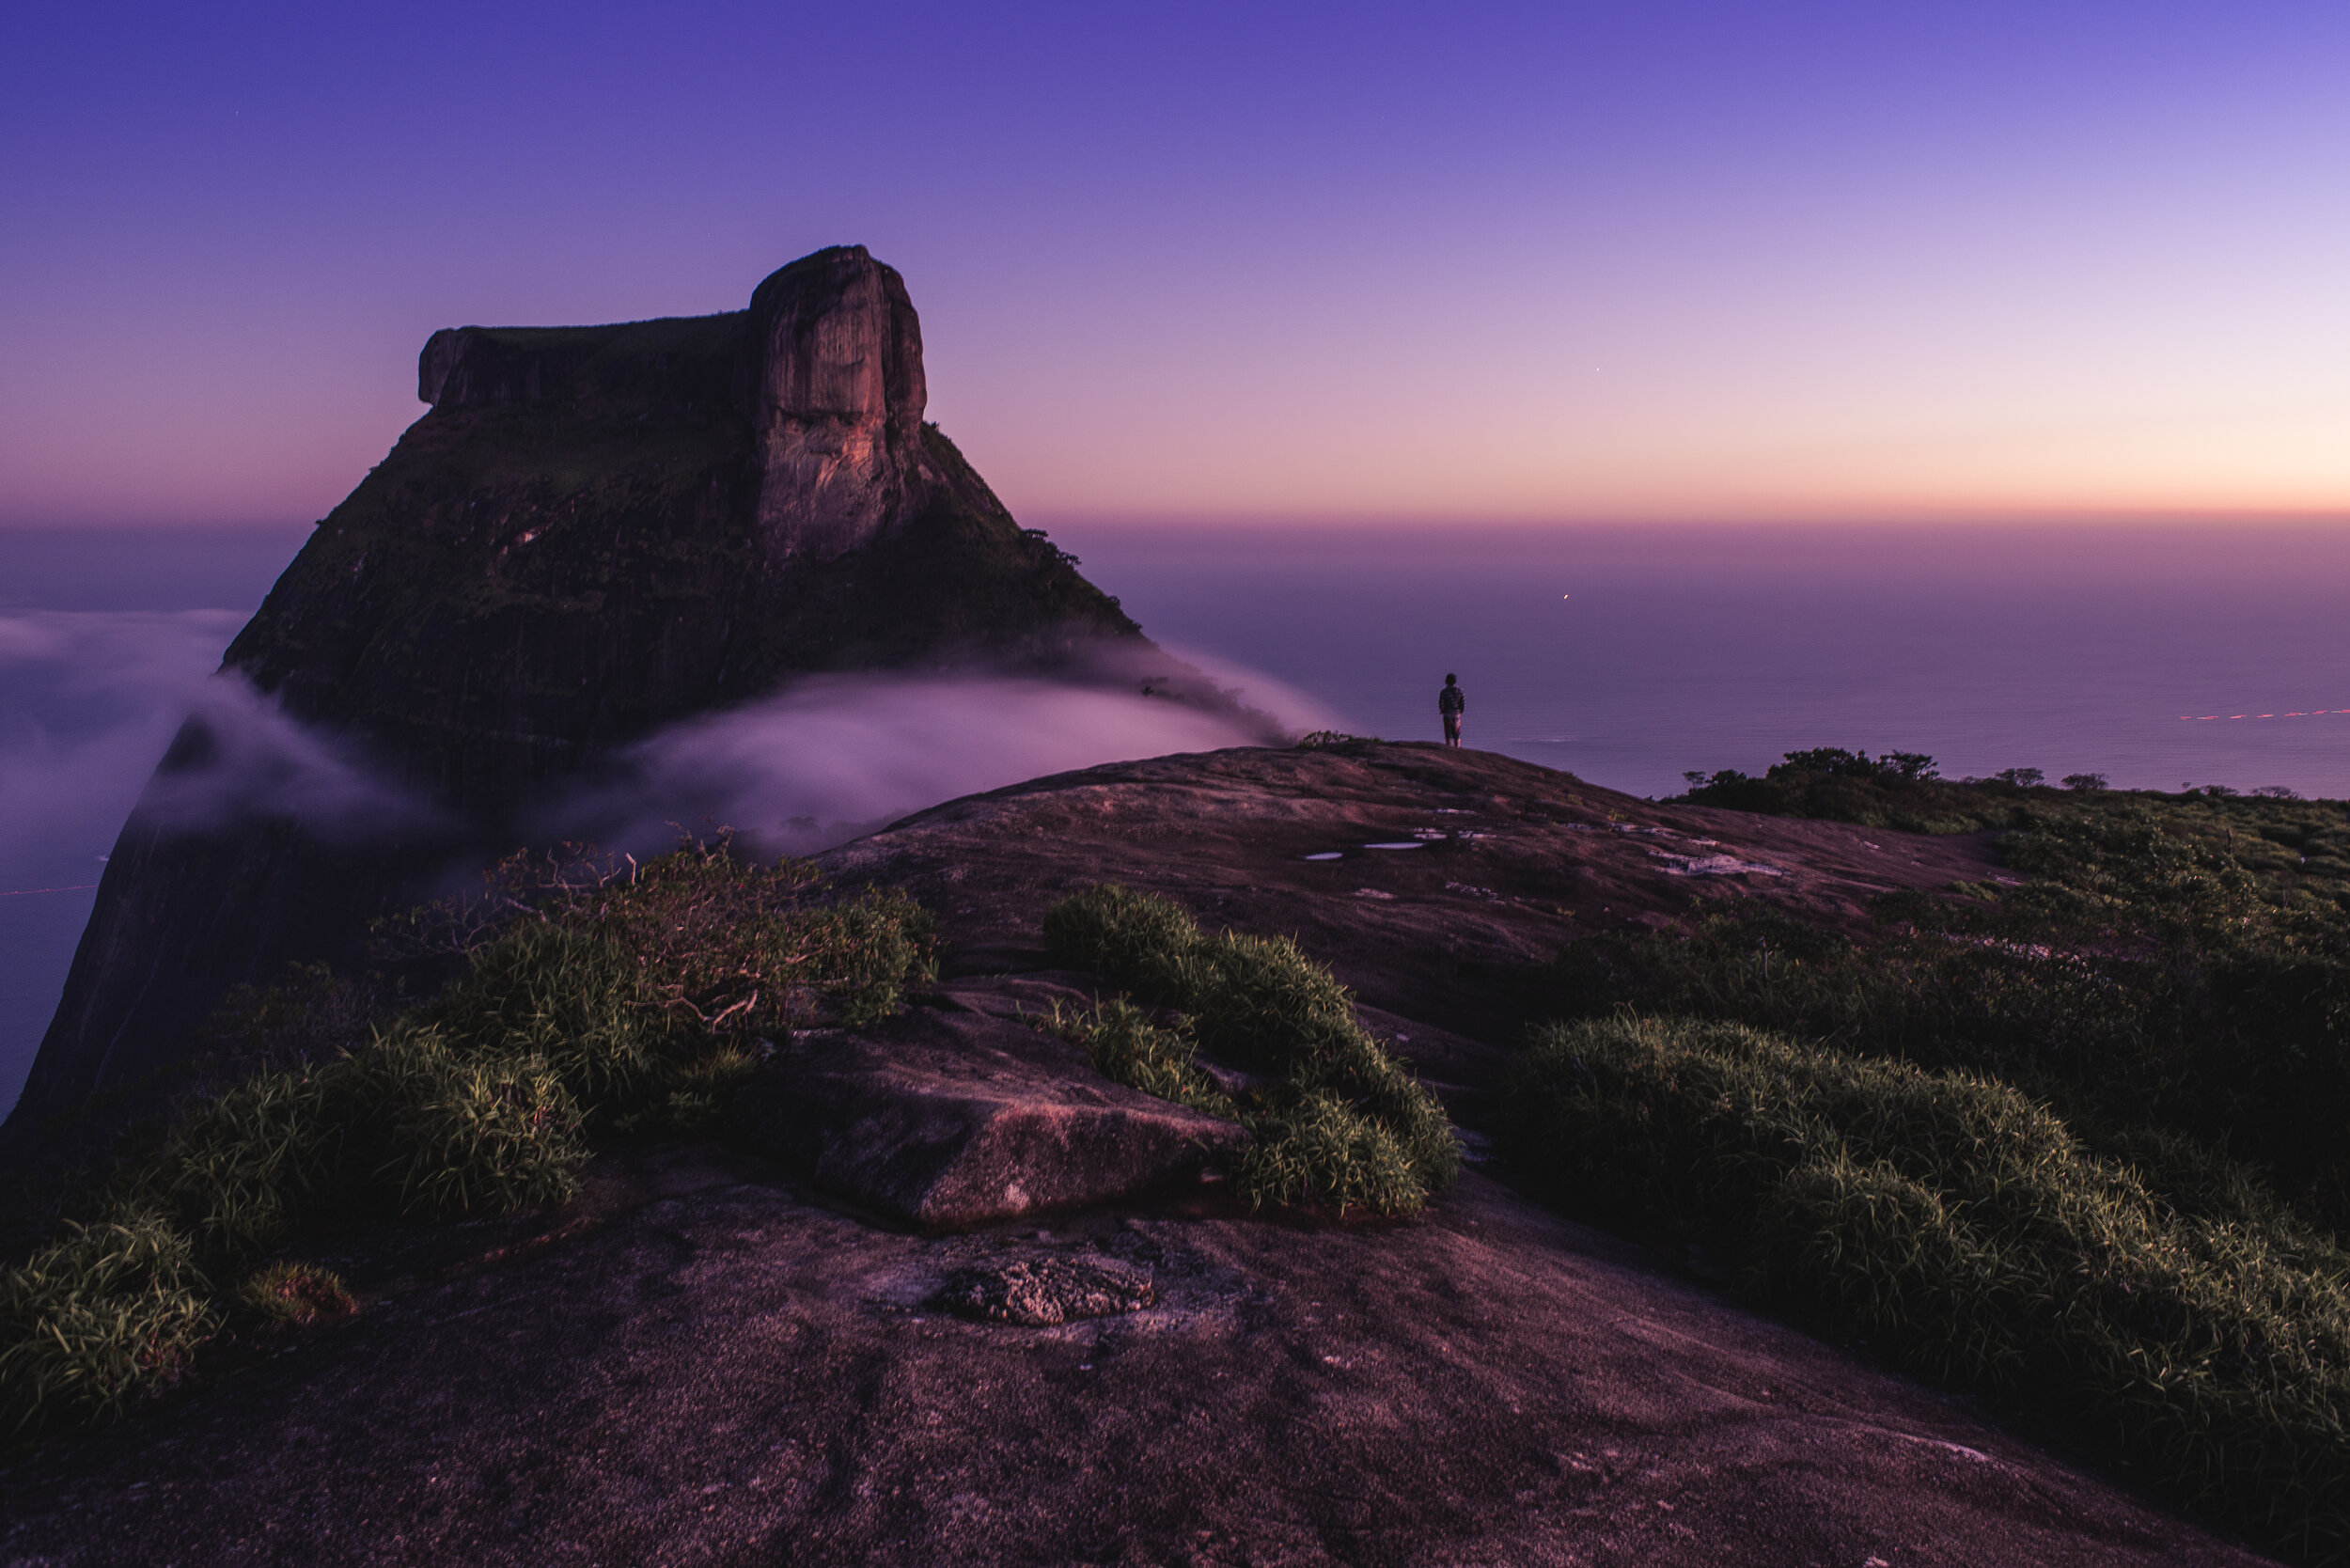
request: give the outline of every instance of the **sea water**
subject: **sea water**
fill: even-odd
[[[1334,729],[1400,739],[1436,739],[1435,693],[1449,671],[1468,694],[1465,740],[1639,795],[1676,792],[1686,770],[1762,770],[1789,749],[1822,745],[1931,753],[1950,777],[2034,766],[2049,777],[2101,772],[2117,787],[2281,786],[2311,796],[2350,797],[2350,529],[2229,527],[1576,528],[1171,526],[1060,523],[1053,534],[1149,633],[1273,701],[1272,682],[1300,693]],[[202,678],[302,539],[285,529],[227,533],[0,534],[0,1105],[11,1105],[55,1004],[114,836]]]
[[[1637,795],[1679,792],[1687,770],[1760,772],[1791,749],[1825,745],[1925,752],[1952,778],[2034,766],[2048,777],[2100,772],[2118,787],[2282,786],[2310,795],[2350,796],[2350,529],[1909,528],[1385,529],[1117,529],[1064,526],[1058,539],[1156,637],[1262,670],[1322,699],[1347,730],[1401,739],[1437,739],[1436,692],[1452,672],[1468,695],[1465,744],[1526,758]]]

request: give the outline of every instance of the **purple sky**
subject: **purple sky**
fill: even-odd
[[[594,6],[16,7],[0,46],[0,525],[308,521],[333,506],[415,416],[414,354],[441,325],[581,322],[737,308],[767,270],[822,244],[861,241],[905,273],[925,322],[934,414],[1025,518],[1885,518],[2131,513],[2350,515],[2350,8],[2329,4],[1668,4],[1377,7]]]

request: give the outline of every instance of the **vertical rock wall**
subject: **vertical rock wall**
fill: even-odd
[[[926,395],[918,320],[900,276],[853,246],[818,253],[770,276],[753,296],[747,339],[755,362],[752,407],[761,464],[756,523],[762,542],[775,557],[831,559],[889,536],[918,512],[935,475],[923,461],[921,429]]]

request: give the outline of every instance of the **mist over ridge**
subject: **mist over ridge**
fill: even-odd
[[[196,1047],[196,1030],[233,985],[269,982],[290,963],[358,963],[370,921],[437,891],[453,865],[492,859],[529,838],[546,801],[629,772],[688,795],[682,808],[748,807],[779,835],[796,819],[834,823],[878,781],[871,768],[778,774],[777,752],[738,716],[795,681],[884,671],[930,679],[970,668],[1082,692],[1120,690],[1227,718],[1203,729],[1101,707],[1074,723],[1033,692],[916,707],[901,723],[962,725],[958,751],[985,769],[933,779],[901,759],[887,769],[892,808],[978,778],[1006,782],[1033,764],[1001,731],[1057,738],[1050,762],[1100,760],[1082,736],[1108,729],[1119,752],[1275,735],[1277,728],[1161,651],[1042,530],[1023,528],[945,432],[928,420],[921,325],[903,277],[860,245],[836,245],[798,258],[758,282],[743,310],[593,326],[443,328],[426,339],[415,372],[426,413],[310,536],[225,653],[223,682],[180,730],[111,852],[55,1016],[0,1143],[107,1089],[160,1085]],[[836,727],[833,745],[870,757],[879,732],[819,718],[801,697],[791,724]],[[682,720],[737,713],[682,749],[645,743]],[[621,797],[607,802],[621,832],[644,815]]]

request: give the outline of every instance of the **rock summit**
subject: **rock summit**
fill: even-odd
[[[313,535],[227,651],[224,667],[265,700],[197,716],[181,732],[118,841],[56,1013],[6,1134],[21,1150],[32,1127],[111,1090],[123,1108],[155,1103],[203,1019],[234,984],[269,982],[290,962],[353,960],[370,917],[417,902],[451,866],[478,865],[517,846],[531,805],[666,722],[760,698],[795,676],[855,670],[974,667],[1096,681],[1128,656],[1159,659],[1133,621],[1038,530],[1023,529],[925,411],[920,322],[900,274],[856,245],[805,256],[764,279],[742,312],[590,327],[447,329],[432,334],[419,357],[418,395],[431,406]],[[340,803],[323,756],[376,794]]]

